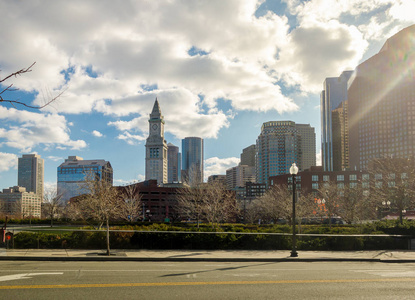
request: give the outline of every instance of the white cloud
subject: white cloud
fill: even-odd
[[[93,130],[92,133],[93,136],[98,137],[103,137],[103,134],[100,132],[96,130]]]
[[[17,168],[18,160],[18,156],[14,154],[10,153],[8,153],[0,152],[0,172],[8,171],[8,170]]]
[[[147,118],[156,95],[160,96],[166,119],[169,124],[165,129],[179,138],[195,134],[207,139],[217,137],[220,130],[227,127],[232,115],[219,110],[217,99],[226,99],[234,112],[245,110],[265,112],[273,110],[280,113],[297,111],[298,107],[285,90],[286,86],[302,92],[319,92],[324,78],[339,75],[342,71],[356,66],[367,48],[367,40],[384,38],[385,34],[396,31],[414,20],[412,14],[415,3],[411,0],[313,0],[307,1],[285,0],[296,26],[291,29],[288,17],[269,12],[258,18],[254,14],[263,1],[245,0],[178,1],[174,0],[136,1],[122,4],[109,1],[29,1],[27,3],[6,0],[0,3],[0,11],[9,11],[0,20],[0,43],[3,47],[0,62],[3,72],[9,73],[37,61],[32,73],[13,79],[15,86],[24,90],[38,92],[35,102],[40,104],[64,88],[68,88],[57,103],[47,109],[55,112],[75,114],[97,111],[115,117],[128,117],[108,123],[123,132],[119,137],[131,142],[147,131]],[[65,146],[81,148],[72,141]]]
[[[145,180],[145,176],[140,174],[136,177],[138,178],[126,180],[124,179],[114,179],[113,183],[114,183],[115,186],[122,186],[131,184],[144,181]]]
[[[204,172],[205,182],[209,176],[213,175],[226,174],[226,170],[239,164],[240,160],[239,158],[235,157],[223,158],[214,157],[204,160]]]
[[[17,110],[13,108],[8,109],[4,107],[0,106],[0,125],[4,126],[0,128],[0,141],[5,140],[4,144],[10,147],[18,149],[24,152],[30,152],[32,148],[39,145],[43,145],[47,147],[51,147],[55,146],[64,148],[68,147],[75,150],[78,150],[86,147],[86,142],[82,140],[71,140],[69,135],[70,131],[69,131],[65,117],[57,114],[49,114],[35,113],[27,111]]]
[[[47,156],[46,158],[48,159],[56,162],[57,161],[63,161],[64,159],[63,157],[53,156]]]
[[[125,132],[119,135],[118,136],[117,138],[121,140],[125,140],[129,145],[135,145],[139,142],[143,141],[147,138],[145,136],[135,135],[130,134],[129,132],[125,131]]]

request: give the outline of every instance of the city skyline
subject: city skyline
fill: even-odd
[[[254,143],[265,121],[291,121],[315,127],[317,152],[320,152],[320,95],[324,78],[339,76],[344,70],[353,70],[361,63],[377,53],[388,38],[402,29],[414,23],[414,17],[409,13],[415,9],[413,1],[384,1],[378,4],[355,0],[335,2],[309,1],[305,2],[255,1],[197,2],[189,8],[190,3],[173,1],[156,3],[150,7],[142,3],[104,4],[92,1],[81,5],[77,2],[1,3],[0,9],[15,12],[5,15],[0,22],[0,39],[2,46],[0,60],[1,77],[36,63],[30,73],[8,80],[19,90],[8,95],[38,105],[65,89],[62,96],[50,106],[40,111],[1,104],[0,109],[0,189],[15,186],[17,182],[17,158],[27,153],[38,153],[45,161],[45,184],[56,184],[56,169],[67,156],[109,160],[114,169],[114,185],[145,180],[145,140],[148,135],[148,115],[157,96],[163,111],[166,124],[165,139],[175,145],[181,145],[181,139],[190,136],[198,136],[204,139],[205,179],[211,174],[225,174],[226,169],[238,165],[241,150]],[[329,13],[325,4],[331,4]]]

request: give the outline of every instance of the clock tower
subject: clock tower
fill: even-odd
[[[156,179],[158,184],[167,183],[168,179],[167,150],[167,144],[164,138],[164,117],[162,116],[160,107],[157,98],[156,99],[152,111],[150,115],[149,124],[149,136],[146,141],[146,163],[145,180],[149,180]]]

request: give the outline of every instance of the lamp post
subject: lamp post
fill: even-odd
[[[292,249],[290,257],[298,257],[298,254],[296,250],[296,234],[295,230],[296,222],[295,203],[296,193],[296,175],[298,172],[298,168],[294,162],[290,168],[290,173],[292,176],[293,192],[292,211]]]

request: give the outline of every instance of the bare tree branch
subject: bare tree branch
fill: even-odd
[[[7,92],[13,92],[18,90],[20,89],[14,88],[13,89],[13,84],[10,84],[0,92],[0,103],[2,102],[9,103],[14,107],[16,108],[15,104],[24,106],[28,108],[37,109],[41,109],[47,106],[59,98],[66,90],[66,88],[62,91],[56,96],[47,101],[46,103],[40,106],[30,105],[24,102],[15,99],[11,99],[5,98],[2,96]],[[35,64],[37,62],[34,62],[28,67],[12,73],[8,75],[2,79],[0,79],[0,85],[10,78],[20,76],[26,73],[32,72],[32,68]]]

